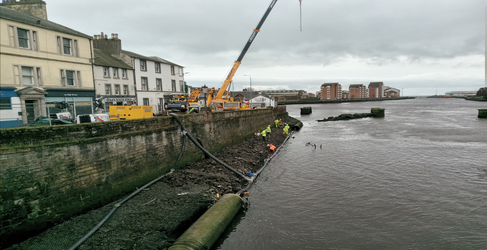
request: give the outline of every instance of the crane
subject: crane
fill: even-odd
[[[219,90],[213,98],[213,95],[216,90],[213,88],[211,89],[207,101],[207,106],[215,105],[217,110],[232,110],[239,109],[241,105],[239,101],[234,101],[232,97],[229,97],[230,88],[229,87],[237,70],[241,64],[242,60],[266,19],[269,14],[278,0],[272,0],[268,8],[255,29],[253,31],[251,35],[233,66],[227,76],[224,82]],[[225,99],[223,96],[227,91]]]

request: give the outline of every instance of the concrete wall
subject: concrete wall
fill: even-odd
[[[0,238],[42,228],[63,219],[80,213],[86,210],[106,204],[132,191],[164,173],[168,172],[179,155],[181,143],[181,130],[172,117],[165,116],[146,119],[62,126],[17,128],[0,130]],[[231,112],[204,112],[200,114],[182,115],[181,117],[189,133],[200,139],[205,147],[213,152],[242,140],[276,120],[276,116],[282,117],[283,113],[277,115],[270,109],[260,109]],[[199,159],[204,155],[189,141],[179,166]]]

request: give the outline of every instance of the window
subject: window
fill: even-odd
[[[69,55],[73,54],[72,53],[72,49],[71,46],[72,46],[71,44],[72,40],[67,38],[64,38],[62,39],[63,43],[63,53]]]
[[[183,92],[185,92],[184,83],[184,81],[180,80],[179,83],[180,87],[180,91]]]
[[[170,70],[171,68],[171,75],[175,75],[175,67],[173,66],[171,66]]]
[[[155,62],[155,72],[157,73],[161,73],[161,64],[157,62]]]
[[[66,38],[58,36],[57,39],[58,53],[60,54],[77,56],[79,55],[78,48],[78,44],[77,40],[69,39],[71,38]]]
[[[141,80],[141,88],[143,91],[147,91],[148,89],[148,78],[146,77],[142,77]]]
[[[174,80],[171,80],[172,90],[174,92],[176,92],[176,80],[172,79]]]
[[[123,85],[123,95],[128,95],[128,91],[129,93],[128,89],[128,85]]]
[[[23,66],[21,67],[22,73],[22,82],[23,84],[32,85],[34,84],[34,80],[33,67],[27,67]]]
[[[105,95],[111,95],[112,91],[111,89],[111,85],[110,84],[106,84],[105,87]]]
[[[66,82],[68,86],[74,86],[75,84],[75,71],[67,70],[66,71]]]
[[[103,67],[104,77],[110,77],[109,68],[110,67]]]
[[[42,81],[41,68],[39,67],[36,68],[37,83],[38,85],[42,85]]]
[[[115,78],[119,78],[118,69],[119,68],[113,68],[113,77]]]
[[[64,70],[61,69],[60,71],[61,75],[61,82],[63,86],[81,86],[81,73],[80,71]]]
[[[39,67],[24,66],[18,65],[13,65],[13,69],[14,81],[15,85],[19,86],[22,85],[42,85],[41,68]]]
[[[11,98],[9,97],[5,98],[0,98],[0,110],[5,110],[12,109]]]
[[[116,85],[114,86],[115,90],[115,95],[120,95],[120,85]]]
[[[149,106],[149,98],[143,98],[143,105],[145,106]]]
[[[162,79],[158,78],[156,78],[156,90],[158,91],[162,91]]]
[[[140,60],[140,70],[143,71],[147,71],[147,69],[146,65],[147,65],[145,60]]]
[[[18,41],[19,47],[23,48],[30,49],[30,42],[29,35],[29,31],[24,29],[18,28],[17,29]]]
[[[127,77],[128,79],[127,70],[126,69],[122,69],[122,78],[126,79]]]

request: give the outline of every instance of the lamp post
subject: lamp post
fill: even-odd
[[[252,90],[251,83],[252,83],[251,79],[251,75],[243,75],[245,76],[249,76],[250,80],[250,90],[249,88],[250,93],[249,106],[250,109],[252,109],[251,103],[252,101]]]
[[[201,88],[203,92],[205,97],[204,102],[205,100],[205,107],[207,106],[207,102],[206,104],[207,100],[208,88],[206,85],[206,84]]]

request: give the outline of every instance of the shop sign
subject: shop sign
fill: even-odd
[[[103,99],[107,102],[118,102],[129,101],[133,101],[136,99],[134,98],[105,98],[107,99]]]

